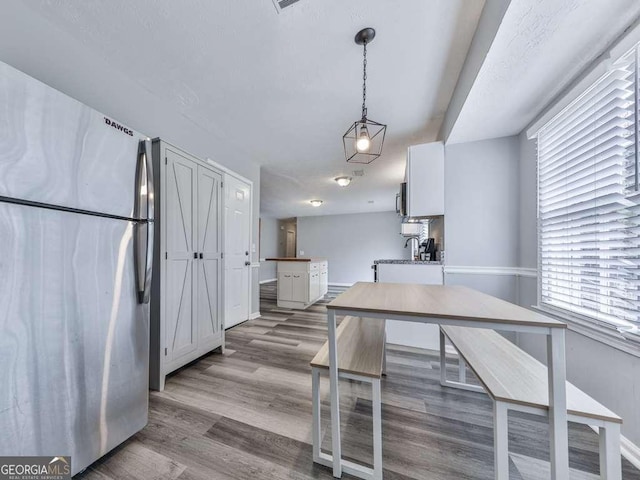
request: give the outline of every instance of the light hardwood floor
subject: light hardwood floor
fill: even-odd
[[[324,301],[304,311],[280,309],[275,306],[274,283],[262,287],[261,316],[227,331],[227,350],[225,354],[213,353],[184,368],[168,379],[165,392],[151,392],[149,423],[146,428],[78,476],[83,479],[182,480],[245,479],[332,479],[330,469],[312,464],[311,437],[311,379],[309,362],[327,338]],[[439,383],[439,360],[436,352],[419,351],[391,346],[388,351],[388,375],[382,380],[384,479],[413,479],[448,480],[493,478],[492,403],[485,394],[442,388]],[[510,418],[511,480],[535,480],[549,477],[547,427],[544,418],[514,414]],[[341,381],[343,455],[359,461],[371,461],[372,437],[370,389],[353,382]],[[598,437],[588,427],[571,423],[569,431],[571,479],[596,479],[598,470]],[[322,380],[324,448],[329,449],[330,434],[328,396],[328,381]],[[623,479],[640,480],[640,472],[623,459]],[[451,375],[456,375],[457,367],[451,362]]]

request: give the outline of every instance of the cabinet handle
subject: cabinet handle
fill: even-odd
[[[285,278],[289,278],[292,276],[288,275],[284,275]]]
[[[298,275],[294,275],[294,278],[300,278],[300,276]]]
[[[198,253],[196,252],[195,251],[193,255],[194,257],[192,258],[197,259],[198,259]]]
[[[205,258],[203,256],[203,254],[201,251],[199,254],[199,258],[201,259]]]

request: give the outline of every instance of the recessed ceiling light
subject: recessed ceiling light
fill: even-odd
[[[320,207],[318,206],[322,205],[323,201],[318,199],[315,199],[310,201],[311,205],[315,207]]]
[[[339,186],[344,187],[348,186],[351,182],[351,177],[345,176],[339,176],[341,177],[336,177],[334,180],[337,182]]]

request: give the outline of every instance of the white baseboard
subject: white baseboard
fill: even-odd
[[[640,448],[623,435],[621,435],[620,442],[621,452],[622,456],[630,462],[636,468],[640,469]],[[597,434],[598,432],[598,427],[590,426]]]
[[[258,310],[258,312],[255,312],[251,314],[250,313],[249,320],[255,319],[261,316],[261,314]]]
[[[277,281],[277,278],[271,278],[273,279],[268,279],[259,281],[259,284],[262,284],[269,283]]]

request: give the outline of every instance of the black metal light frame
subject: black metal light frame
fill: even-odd
[[[371,120],[367,118],[366,98],[367,62],[367,44],[371,42],[375,36],[375,30],[372,28],[365,28],[358,32],[355,37],[355,43],[359,45],[363,45],[363,89],[362,118],[358,121],[354,122],[343,136],[343,144],[346,161],[349,163],[369,164],[381,155],[385,137],[387,125]],[[364,127],[368,133],[370,144],[367,151],[359,151],[356,146],[358,135]]]

